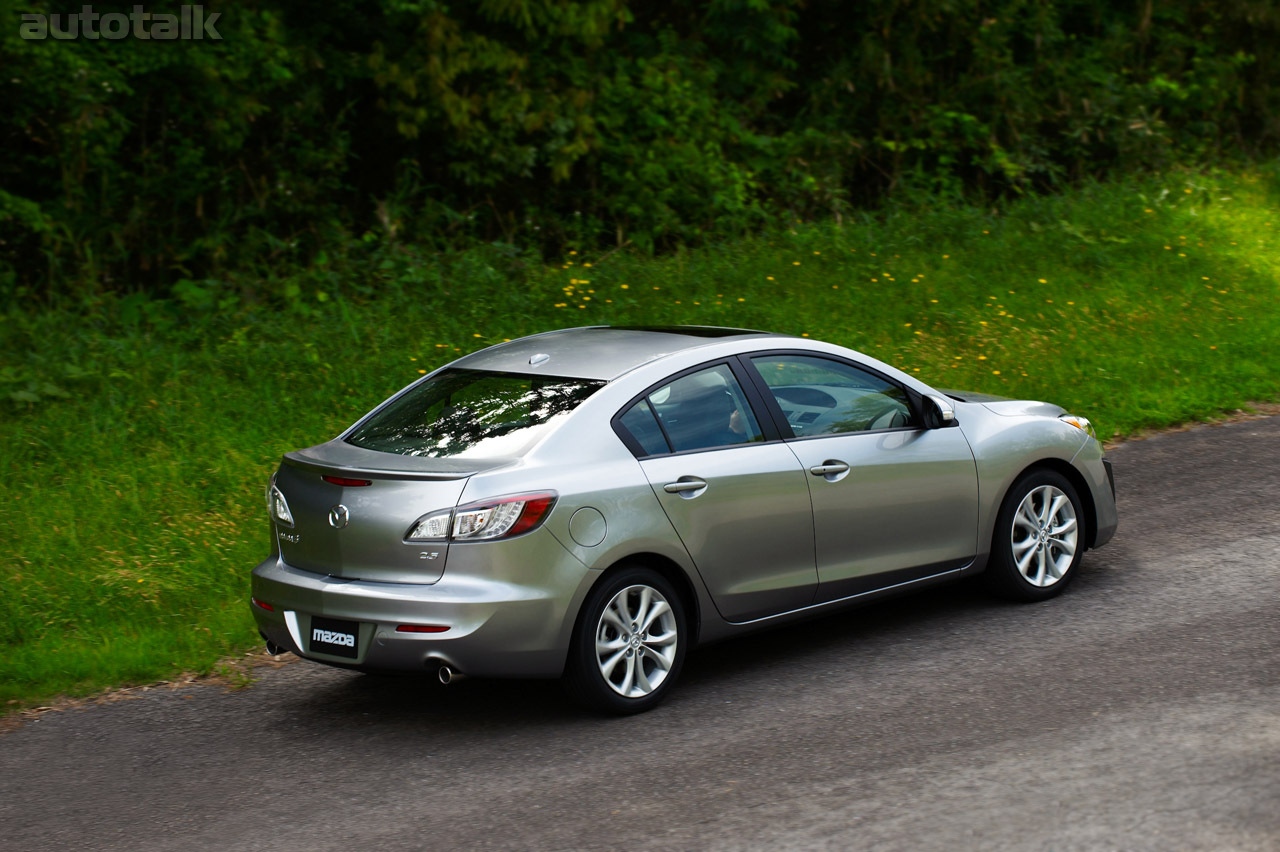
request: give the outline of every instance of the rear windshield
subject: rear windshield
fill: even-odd
[[[457,369],[449,369],[416,386],[379,411],[345,438],[347,442],[362,448],[403,455],[442,458],[456,457],[495,458],[518,456],[528,444],[565,417],[605,382]]]

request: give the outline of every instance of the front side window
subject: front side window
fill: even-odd
[[[529,444],[567,415],[605,383],[578,379],[451,369],[417,385],[367,420],[346,438],[347,442],[363,448],[396,454],[437,458],[500,458],[519,455]]]
[[[769,388],[796,436],[801,437],[913,426],[913,415],[904,389],[876,375],[846,363],[823,358],[798,355],[763,355],[750,359]]]
[[[740,386],[729,367],[721,364],[680,378],[654,391],[633,406],[619,420],[648,455],[715,448],[762,441],[764,436]]]

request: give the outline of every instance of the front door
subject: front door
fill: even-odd
[[[963,567],[977,555],[977,469],[971,450],[960,428],[925,429],[905,390],[885,377],[844,361],[807,355],[771,354],[750,358],[795,435],[786,442],[805,470],[813,505],[819,601],[829,601]]]

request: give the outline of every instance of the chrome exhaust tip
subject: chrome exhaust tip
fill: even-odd
[[[446,685],[466,679],[466,675],[453,669],[448,665],[442,665],[438,670],[438,679],[442,685]]]
[[[266,649],[268,654],[274,656],[286,653],[288,650],[280,646],[268,639],[266,642]]]

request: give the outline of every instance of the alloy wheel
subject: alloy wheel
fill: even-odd
[[[641,698],[650,694],[665,681],[675,663],[678,640],[678,621],[670,604],[660,591],[648,585],[638,584],[621,589],[602,610],[595,633],[595,657],[601,676],[614,692],[626,698]]]
[[[1078,544],[1079,526],[1072,500],[1061,490],[1053,485],[1041,485],[1032,489],[1023,499],[1014,514],[1010,535],[1015,568],[1026,581],[1036,587],[1047,588],[1060,581],[1073,564]]]

